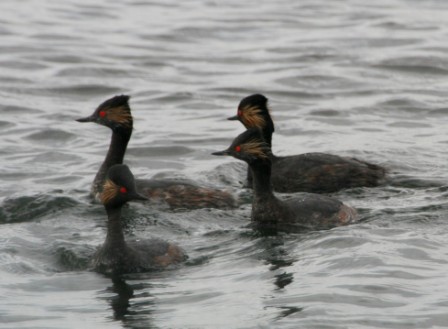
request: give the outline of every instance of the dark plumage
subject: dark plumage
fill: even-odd
[[[301,193],[290,199],[283,201],[277,198],[273,193],[271,183],[271,160],[272,156],[270,146],[263,138],[259,129],[253,128],[243,133],[236,138],[228,149],[212,154],[217,155],[229,155],[248,163],[253,179],[253,185],[254,193],[251,218],[253,223],[262,228],[277,229],[287,231],[299,229],[325,229],[354,222],[358,218],[356,210],[331,197],[309,193]]]
[[[114,165],[109,170],[100,198],[106,210],[108,216],[107,229],[107,235],[104,243],[95,254],[92,260],[92,265],[95,270],[99,272],[108,274],[117,273],[132,273],[165,268],[170,265],[178,263],[186,259],[186,257],[182,249],[175,245],[159,239],[129,241],[125,241],[121,220],[121,210],[123,205],[129,201],[140,200],[146,200],[145,197],[137,193],[133,176],[129,169],[126,165]]]
[[[149,197],[152,202],[161,203],[166,203],[173,209],[185,208],[185,209],[208,208],[234,208],[237,204],[235,199],[231,194],[212,187],[200,186],[194,182],[189,180],[165,179],[150,179],[148,180],[137,180],[136,184],[139,191]],[[107,170],[114,164],[122,164],[128,144],[132,134],[133,124],[133,120],[129,103],[129,96],[123,95],[119,95],[107,100],[98,106],[98,107],[91,116],[76,120],[79,122],[93,122],[108,127],[112,130],[112,137],[108,152],[105,159],[95,177],[92,185],[91,194],[97,199],[102,190]]]
[[[377,165],[353,158],[321,153],[309,153],[297,155],[279,157],[271,153],[272,169],[272,182],[275,192],[296,192],[301,191],[305,192],[324,193],[334,192],[342,189],[354,187],[372,187],[380,185],[385,177],[385,169]],[[239,120],[247,129],[255,127],[261,129],[263,137],[267,143],[271,146],[274,124],[269,112],[266,97],[260,94],[255,94],[242,99],[238,107],[237,115],[229,118],[229,120]],[[248,187],[252,186],[252,178],[248,170]]]

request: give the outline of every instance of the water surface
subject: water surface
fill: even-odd
[[[0,328],[419,328],[442,328],[448,326],[447,241],[448,188],[446,119],[448,4],[443,1],[382,0],[371,3],[356,0],[326,1],[139,1],[135,0],[95,1],[7,1],[0,2],[0,165]],[[105,212],[88,197],[90,184],[109,144],[110,132],[106,127],[77,123],[74,119],[88,115],[104,100],[118,94],[129,94],[136,126],[125,160],[139,178],[155,176],[185,177],[231,190],[248,198],[251,194],[240,187],[246,168],[235,160],[212,157],[209,153],[226,148],[243,127],[224,119],[235,114],[239,99],[257,91],[268,96],[276,127],[272,148],[280,155],[318,151],[361,158],[388,167],[391,181],[379,188],[357,188],[333,194],[361,211],[363,223],[324,231],[266,237],[255,234],[249,227],[250,204],[232,211],[207,209],[173,212],[132,203],[124,213],[126,234],[136,237],[158,236],[179,243],[191,257],[183,267],[167,271],[110,278],[88,271],[88,260],[105,236]]]

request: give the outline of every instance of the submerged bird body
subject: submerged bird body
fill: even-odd
[[[229,155],[248,163],[253,179],[254,196],[253,197],[251,219],[254,224],[263,228],[272,228],[287,231],[294,229],[326,229],[337,226],[349,224],[357,220],[358,216],[356,210],[331,197],[309,193],[299,193],[292,198],[284,201],[277,198],[273,193],[271,182],[271,170],[272,164],[269,144],[265,142],[259,130],[253,127],[237,137],[226,151],[212,153],[216,155]]]
[[[103,273],[135,273],[156,270],[160,270],[181,262],[187,258],[184,253],[179,247],[158,238],[154,238],[150,240],[134,241],[128,241],[125,246],[108,245],[104,243],[95,254],[92,263],[93,268],[98,272]]]
[[[328,193],[337,191],[346,188],[365,186],[370,187],[378,186],[384,177],[384,169],[376,165],[372,164],[353,158],[345,157],[329,154],[315,152],[297,155],[280,157],[272,156],[273,169],[274,173],[272,183],[276,191],[285,193],[299,191],[304,191],[316,193]]]
[[[166,203],[169,207],[174,209],[183,208],[189,209],[202,208],[232,208],[236,206],[236,200],[231,194],[212,187],[204,186],[200,186],[194,182],[189,180],[165,179],[150,179],[146,180],[138,179],[136,182],[138,190],[148,196],[152,202],[159,203]],[[116,164],[122,164],[128,144],[132,134],[133,126],[133,120],[129,104],[129,96],[123,95],[111,98],[100,104],[93,114],[89,117],[78,119],[77,122],[94,122],[109,127],[112,131],[112,136],[108,152],[96,175],[92,184],[91,194],[98,200],[101,193],[107,172],[110,167]]]
[[[273,199],[273,198],[266,199],[258,197],[253,201],[253,205],[251,217],[252,222],[257,226],[289,231],[290,230],[327,229],[338,226],[346,225],[357,221],[357,212],[352,208],[333,198],[311,193],[301,192],[292,199],[286,200]]]
[[[186,257],[182,249],[175,245],[157,238],[146,240],[136,240],[126,241],[123,232],[121,218],[121,210],[123,205],[129,201],[138,200],[145,200],[147,199],[137,193],[133,176],[129,169],[126,165],[113,165],[108,172],[108,177],[105,182],[100,197],[108,215],[107,230],[107,235],[104,243],[95,254],[91,263],[93,268],[100,273],[112,274],[113,273],[131,273],[162,269],[174,264],[182,262]]]
[[[326,193],[333,192],[347,188],[364,186],[369,187],[378,186],[385,178],[385,169],[377,165],[353,158],[314,152],[304,154],[285,156],[277,156],[271,153],[270,157],[272,162],[272,182],[275,192],[303,192]],[[229,118],[229,120],[239,120],[247,129],[256,128],[261,129],[264,140],[271,146],[274,129],[274,124],[267,105],[268,99],[260,94],[254,94],[243,99],[239,105],[237,115]],[[252,177],[249,169],[247,177],[249,187],[252,187]]]

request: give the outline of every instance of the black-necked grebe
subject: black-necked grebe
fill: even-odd
[[[92,266],[96,271],[107,274],[140,272],[165,268],[169,266],[184,261],[186,257],[182,249],[175,245],[159,239],[128,241],[125,240],[122,227],[121,216],[121,210],[124,204],[129,201],[140,200],[147,200],[147,198],[139,194],[136,189],[133,175],[127,166],[122,164],[110,166],[100,197],[108,216],[106,240],[94,256],[92,262]]]
[[[300,229],[326,229],[337,226],[348,224],[357,220],[357,211],[334,198],[318,194],[308,193],[301,193],[293,198],[283,201],[277,198],[273,193],[271,182],[271,150],[269,144],[263,139],[261,131],[257,128],[252,128],[239,135],[226,150],[213,153],[213,155],[228,155],[244,161],[249,165],[253,178],[253,188],[254,192],[251,218],[253,223],[260,228],[278,229],[286,231]]]
[[[302,192],[327,193],[353,187],[372,187],[380,185],[385,177],[386,170],[380,166],[353,158],[315,152],[290,156],[280,156],[271,155],[272,167],[272,182],[274,190],[278,192]],[[272,147],[272,135],[274,131],[274,124],[268,109],[268,99],[260,94],[255,94],[242,99],[238,107],[237,115],[227,119],[238,120],[248,129],[255,127],[261,129],[265,141]],[[248,170],[248,186],[252,187],[252,178]]]
[[[186,208],[184,209],[207,208],[234,208],[237,204],[235,198],[229,193],[210,187],[201,186],[189,180],[167,179],[153,179],[146,180],[136,180],[137,189],[146,196],[153,202],[165,202],[173,209]],[[129,96],[123,95],[119,95],[111,98],[100,104],[91,116],[76,120],[79,122],[92,122],[109,127],[112,131],[112,137],[108,152],[105,159],[95,177],[92,186],[91,193],[98,201],[98,195],[101,193],[107,171],[112,165],[123,163],[125,152],[133,130],[133,119],[129,104]]]

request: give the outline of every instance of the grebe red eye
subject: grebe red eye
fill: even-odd
[[[238,116],[242,116],[242,111],[240,110],[238,110],[237,113]]]
[[[121,187],[120,190],[121,193],[123,194],[127,193],[127,189],[125,187]]]
[[[100,117],[103,118],[106,116],[106,111],[100,111],[99,114]]]
[[[241,150],[241,146],[237,145],[235,148],[236,153],[237,152],[240,152]]]

